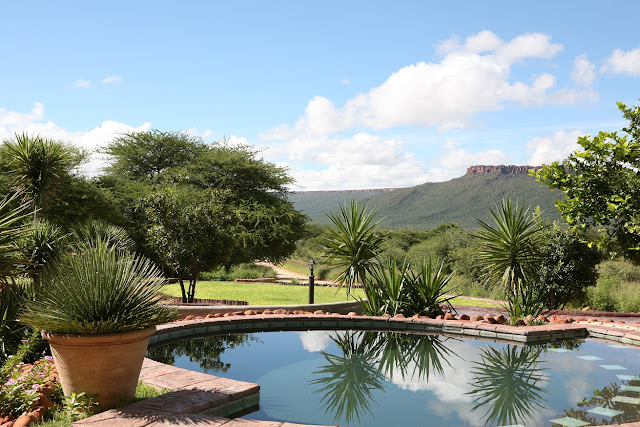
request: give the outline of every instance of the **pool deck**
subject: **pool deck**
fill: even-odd
[[[567,317],[558,316],[553,319],[556,323],[539,326],[524,326],[516,327],[488,321],[430,319],[423,317],[375,317],[329,313],[286,313],[256,314],[254,310],[216,317],[182,320],[158,326],[158,331],[152,336],[150,346],[192,337],[228,333],[291,330],[351,329],[370,330],[385,330],[403,332],[451,335],[465,338],[525,344],[538,344],[555,340],[593,337],[640,347],[640,317],[625,317],[624,321],[598,317],[585,313],[583,317],[574,317],[572,323],[561,323],[568,321]],[[256,406],[259,402],[259,385],[195,372],[145,359],[139,380],[152,386],[171,390],[165,394],[120,408],[109,410],[77,422],[73,426],[102,427],[157,427],[162,426],[221,427],[309,427],[313,425],[273,421],[263,421],[226,417]],[[630,426],[640,426],[638,422],[621,425]],[[491,309],[483,308],[485,313]]]

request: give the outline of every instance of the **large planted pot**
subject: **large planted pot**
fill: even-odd
[[[89,396],[97,394],[95,401],[99,406],[93,410],[97,412],[112,408],[117,404],[133,399],[150,337],[157,328],[153,326],[142,330],[111,334],[67,334],[42,331],[42,337],[49,342],[60,380],[65,395],[84,393]]]

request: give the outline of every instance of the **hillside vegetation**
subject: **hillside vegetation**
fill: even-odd
[[[339,211],[339,205],[351,200],[365,202],[378,211],[377,217],[382,219],[380,226],[384,228],[397,229],[433,229],[444,223],[455,223],[466,229],[477,229],[476,217],[485,221],[490,220],[489,211],[504,198],[510,198],[531,205],[532,209],[539,205],[546,219],[552,221],[560,218],[554,202],[563,196],[560,191],[551,191],[527,175],[493,173],[484,174],[468,174],[450,181],[435,183],[427,183],[413,187],[389,191],[379,190],[356,192],[298,192],[289,196],[295,207],[310,217],[312,221],[324,224],[328,224],[327,213]]]

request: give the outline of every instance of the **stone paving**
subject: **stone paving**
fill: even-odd
[[[152,340],[155,344],[215,333],[286,330],[339,329],[385,330],[464,336],[470,338],[526,344],[546,342],[559,339],[594,337],[640,347],[640,319],[627,317],[624,322],[592,317],[574,319],[562,316],[552,317],[552,323],[540,326],[510,326],[492,321],[485,316],[482,321],[433,319],[416,316],[411,318],[397,317],[371,317],[354,314],[287,312],[283,310],[268,310],[267,314],[248,310],[232,314],[195,318],[160,325]],[[140,380],[153,386],[172,390],[166,394],[117,409],[113,409],[74,423],[74,426],[101,427],[111,426],[126,427],[168,426],[281,427],[307,427],[312,426],[282,422],[232,419],[224,417],[259,404],[259,385],[195,372],[145,359]],[[639,422],[623,425],[630,426],[640,426]]]

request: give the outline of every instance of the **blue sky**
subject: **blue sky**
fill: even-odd
[[[459,177],[472,164],[538,164],[560,159],[575,149],[577,136],[622,128],[624,123],[615,103],[640,104],[640,34],[637,29],[640,1],[581,1],[517,2],[493,1],[218,1],[0,2],[0,50],[3,60],[0,69],[0,139],[10,138],[14,132],[35,132],[93,149],[103,146],[118,132],[153,129],[186,131],[212,142],[227,138],[230,143],[248,143],[260,149],[266,160],[289,166],[300,190],[402,187]],[[97,154],[85,169],[95,175],[107,159]]]

